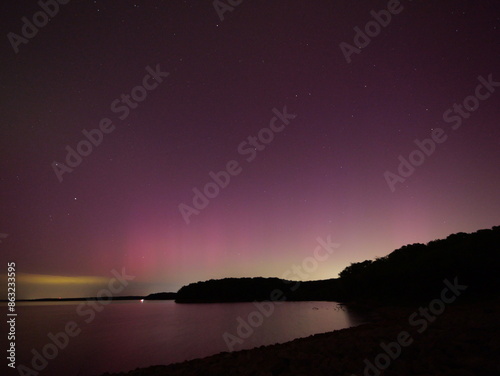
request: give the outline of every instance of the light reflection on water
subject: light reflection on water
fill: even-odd
[[[258,312],[253,303],[193,304],[177,304],[171,301],[114,301],[98,313],[86,306],[79,316],[76,309],[83,302],[55,302],[17,303],[16,363],[31,367],[32,349],[40,351],[50,341],[46,334],[61,332],[68,321],[74,321],[81,330],[81,334],[69,340],[69,345],[58,354],[39,375],[97,375],[107,371],[112,372],[127,371],[139,367],[170,363],[207,356],[229,350],[223,338],[225,331],[237,337],[238,317],[246,322],[250,312]],[[335,302],[286,302],[274,305],[274,311],[269,317],[265,317],[261,325],[252,329],[254,333],[235,346],[236,350],[289,341],[298,338],[357,325],[366,320],[360,315],[341,308]],[[95,313],[93,320],[90,311]]]

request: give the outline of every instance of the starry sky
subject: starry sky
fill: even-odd
[[[500,224],[500,105],[500,7],[497,1],[318,1],[227,1],[70,1],[52,8],[49,22],[36,2],[24,0],[1,3],[0,140],[0,252],[2,283],[10,260],[16,263],[18,298],[94,296],[113,276],[113,269],[135,277],[122,295],[178,290],[182,285],[196,281],[228,277],[279,277],[314,254],[318,237],[340,244],[312,273],[291,279],[331,279],[351,263],[386,255],[402,245],[433,240],[459,231],[470,232]],[[37,22],[40,27],[24,26],[25,22]]]

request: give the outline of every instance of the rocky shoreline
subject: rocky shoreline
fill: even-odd
[[[111,374],[107,373],[101,376],[120,376],[201,375],[205,376],[218,375],[308,375],[349,376],[353,375],[388,376],[422,375],[459,376],[500,375],[500,299],[496,298],[473,303],[452,303],[438,315],[420,315],[418,305],[410,308],[394,307],[377,309],[377,318],[374,322],[347,329],[312,336],[285,343],[229,353],[222,353],[204,358],[163,366],[154,366],[123,373]]]

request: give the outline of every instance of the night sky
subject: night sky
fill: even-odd
[[[75,1],[62,4],[47,23],[36,1],[3,1],[1,13],[0,189],[1,193],[0,237],[1,271],[5,277],[8,261],[16,261],[18,298],[92,296],[112,278],[114,269],[135,277],[122,295],[175,291],[189,282],[229,277],[279,277],[314,253],[318,236],[340,245],[314,272],[304,277],[289,275],[289,279],[332,279],[350,263],[385,255],[402,245],[433,240],[459,231],[470,232],[500,224],[500,6],[498,1],[315,1],[236,1],[216,3],[218,12],[211,1]],[[208,205],[199,198],[193,206],[194,194],[228,166],[233,175],[219,174],[220,186],[208,184]],[[22,40],[23,17],[32,23],[34,14],[40,26],[36,34]],[[371,34],[368,41],[358,36],[355,44],[356,27]],[[69,149],[77,153],[78,144],[83,157],[67,157]],[[373,15],[389,7],[393,12]],[[376,26],[374,16],[387,26]]]

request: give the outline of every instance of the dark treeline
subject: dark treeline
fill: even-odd
[[[470,234],[462,233],[452,234],[445,239],[432,241],[426,244],[418,244],[406,245],[386,256],[375,260],[352,264],[339,274],[346,299],[373,299],[393,301],[410,301],[428,299],[436,296],[443,287],[443,280],[447,279],[452,282],[456,277],[460,284],[468,286],[466,295],[473,296],[481,296],[497,294],[500,286],[500,225],[488,230],[481,230]]]
[[[105,296],[103,297],[90,297],[68,298],[50,298],[28,299],[16,299],[17,302],[60,302],[83,301],[106,301],[111,299]],[[113,300],[139,300],[145,297],[142,296],[116,296],[111,298]],[[2,300],[2,302],[7,302],[7,300]]]
[[[18,299],[15,301],[22,302],[51,302],[56,301],[60,302],[65,301],[90,301],[95,300],[100,301],[115,300],[113,301],[132,300],[174,300],[176,297],[176,293],[172,292],[162,292],[158,293],[153,293],[146,296],[115,296],[110,299],[106,296],[100,297],[91,297],[69,298],[52,298],[30,299]],[[0,302],[7,302],[7,300],[1,300]]]
[[[176,297],[176,293],[172,292],[160,292],[158,293],[154,293],[150,294],[143,299],[145,300],[174,300]]]
[[[275,278],[265,278],[258,277],[254,278],[230,278],[193,283],[181,288],[177,294],[176,302],[181,303],[214,302],[245,302],[269,300],[324,300],[325,293],[330,293],[332,286],[337,285],[337,280],[302,282],[291,281]]]
[[[340,278],[320,281],[294,282],[275,278],[230,278],[194,283],[183,287],[177,292],[176,302],[184,303],[203,302],[235,302],[271,300],[329,300],[346,302],[355,301],[363,301],[375,303],[413,302],[436,298],[444,287],[443,280],[448,279],[451,283],[457,278],[459,284],[468,286],[466,295],[470,297],[479,297],[498,295],[500,286],[500,226],[496,226],[491,229],[480,230],[472,234],[462,233],[452,234],[445,239],[435,240],[425,244],[418,243],[404,246],[384,257],[351,264],[340,273]]]

